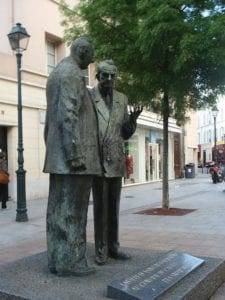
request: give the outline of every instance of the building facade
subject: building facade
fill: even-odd
[[[187,121],[185,125],[182,129],[182,147],[183,151],[182,160],[182,165],[185,166],[189,164],[194,164],[195,168],[195,174],[197,174],[198,170],[198,146],[197,125],[197,112],[193,111],[189,111],[186,116],[187,117]]]
[[[0,149],[6,152],[8,163],[8,170],[10,174],[10,182],[8,186],[9,192],[9,197],[16,201],[16,183],[17,157],[17,96],[17,69],[16,58],[10,47],[7,35],[16,23],[21,23],[26,29],[31,36],[27,50],[23,53],[22,60],[22,87],[23,121],[24,160],[24,168],[26,171],[26,185],[27,199],[32,199],[46,197],[48,190],[48,176],[42,173],[45,149],[43,138],[43,132],[46,106],[45,91],[46,82],[48,74],[55,65],[67,54],[68,50],[62,41],[63,34],[63,30],[60,25],[60,14],[58,8],[58,1],[54,0],[39,0],[38,2],[34,0],[1,0],[0,7],[0,34],[1,38],[0,49],[0,62],[1,66],[0,73]],[[75,0],[71,0],[71,4],[75,4]]]
[[[58,62],[70,52],[63,42],[63,29],[60,25],[61,17],[58,7],[59,0],[11,0],[1,0],[0,7],[0,34],[1,38],[0,51],[0,61],[1,65],[0,74],[0,149],[6,152],[10,177],[10,182],[8,186],[10,199],[16,200],[17,141],[18,122],[17,117],[17,71],[16,58],[10,47],[7,35],[16,23],[21,23],[31,36],[27,50],[22,54],[22,87],[23,121],[24,165],[26,172],[26,189],[27,199],[45,198],[48,193],[48,175],[42,172],[44,160],[45,150],[43,135],[46,105],[45,89],[48,75]],[[162,119],[157,115],[148,111],[144,111],[139,118],[136,132],[130,140],[125,143],[126,161],[128,167],[128,172],[124,182],[128,184],[160,180],[162,175],[163,134]],[[198,147],[193,143],[188,141],[183,135],[183,129],[176,125],[176,121],[170,118],[169,127],[169,179],[181,177],[181,172],[187,157],[185,148],[192,147],[189,152],[187,162],[195,162],[194,149]],[[95,76],[94,66],[91,66],[88,71],[89,85],[93,85],[95,81]],[[79,0],[66,0],[69,4],[74,5]]]
[[[125,143],[126,157],[128,154],[132,161],[133,166],[126,176],[125,183],[140,183],[152,181],[157,181],[162,179],[163,144],[163,128],[162,119],[154,113],[145,110],[140,116],[137,122],[137,130],[130,140]],[[181,144],[180,140],[181,132],[181,128],[177,126],[174,119],[169,119],[169,151],[168,155],[169,179],[173,179],[181,176]],[[180,137],[176,148],[176,137]],[[176,161],[178,165],[178,169],[176,172]]]
[[[148,111],[144,111],[139,118],[137,124],[138,124],[137,129],[133,137],[128,142],[125,148],[126,150],[128,147],[127,153],[131,155],[133,163],[132,173],[128,175],[125,181],[126,183],[145,182],[161,180],[162,178],[163,167],[162,163],[163,157],[163,127],[162,120],[160,116]],[[192,164],[194,167],[194,174],[198,174],[198,162],[197,158],[198,152],[197,127],[197,112],[189,111],[186,116],[188,120],[184,126],[180,127],[176,125],[176,121],[172,118],[169,119],[169,138],[168,163],[169,179],[173,179],[180,178],[185,176],[185,166]]]
[[[223,163],[225,162],[225,155],[223,149],[225,142],[225,96],[218,97],[217,106],[217,113],[215,117],[213,111],[209,109],[198,111],[198,122],[197,126],[198,130],[197,129],[198,139],[198,159],[199,163],[205,163],[214,161],[216,157],[213,157],[213,148],[215,147],[215,143],[218,150],[218,154],[216,160]]]

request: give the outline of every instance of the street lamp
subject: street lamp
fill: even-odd
[[[21,64],[22,52],[26,50],[30,36],[24,27],[22,27],[20,23],[16,23],[16,26],[13,27],[8,35],[8,37],[12,50],[15,51],[17,60],[18,89],[18,150],[18,170],[16,171],[17,175],[17,210],[16,221],[21,222],[29,221],[28,218],[26,204],[26,193],[25,174],[26,172],[23,167],[24,161],[23,150],[24,152],[23,143],[23,132],[22,109],[22,104],[21,81]]]
[[[216,119],[218,114],[218,110],[216,107],[212,109],[212,115],[214,119],[214,153],[213,157],[214,155],[213,159],[216,164],[217,162],[217,153],[216,149],[217,143],[217,139],[216,124]]]

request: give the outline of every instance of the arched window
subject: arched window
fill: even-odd
[[[208,143],[211,143],[212,138],[211,134],[211,130],[209,130],[208,133]]]
[[[208,133],[204,132],[204,143],[208,142],[207,141],[207,134]]]
[[[211,118],[212,120],[211,112],[209,112],[208,117],[208,123],[211,124]]]
[[[220,140],[224,141],[224,127],[221,127],[220,132]]]
[[[198,135],[198,144],[201,144],[201,136],[199,132]]]
[[[225,109],[221,108],[221,121],[225,120],[224,119],[224,110]]]

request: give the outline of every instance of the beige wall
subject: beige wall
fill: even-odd
[[[15,23],[20,22],[31,36],[27,51],[24,52],[22,58],[22,87],[23,109],[23,129],[24,151],[24,167],[26,171],[26,180],[27,200],[32,199],[47,197],[48,191],[48,175],[42,173],[45,151],[45,147],[43,138],[44,118],[44,114],[46,106],[45,91],[46,82],[48,77],[47,71],[46,38],[59,42],[57,62],[69,53],[69,49],[62,43],[63,30],[60,25],[61,18],[58,8],[58,0],[0,0],[0,34],[1,38],[0,49],[0,125],[7,127],[8,160],[8,164],[10,176],[9,191],[9,196],[16,201],[16,185],[17,153],[17,73],[16,58],[10,48],[7,35]],[[93,78],[89,85],[95,85],[95,69],[92,65],[89,71],[89,75]],[[68,4],[72,5],[76,4],[79,0],[67,0]],[[192,144],[192,141],[187,141],[187,144]]]
[[[44,160],[45,148],[43,137],[43,130],[44,126],[43,122],[44,112],[46,107],[45,90],[47,75],[46,37],[52,38],[60,43],[62,42],[63,30],[60,24],[61,17],[58,9],[58,5],[57,1],[47,0],[0,0],[0,33],[1,37],[0,52],[0,126],[7,126],[7,134],[8,166],[10,175],[9,192],[9,196],[16,201],[16,186],[17,154],[17,136],[18,132],[17,121],[17,71],[16,58],[10,48],[7,35],[15,23],[19,22],[26,28],[28,33],[31,35],[27,51],[24,52],[22,58],[22,90],[23,112],[23,131],[24,153],[24,168],[26,171],[26,180],[27,200],[32,199],[46,197],[48,192],[48,175],[42,173]],[[62,43],[57,52],[59,62],[64,56],[68,54],[68,50]],[[76,1],[71,0],[67,2],[73,5]]]
[[[52,36],[62,42],[63,29],[60,25],[61,16],[58,9],[57,1],[47,0],[1,0],[0,7],[0,31],[1,39],[0,54],[7,54],[13,57],[9,44],[7,35],[10,31],[13,25],[18,22],[22,23],[22,25],[26,27],[27,31],[31,36],[27,50],[23,56],[22,64],[23,69],[26,69],[41,73],[46,74],[46,63],[45,40],[45,34]],[[59,60],[65,55],[66,51],[62,49],[59,52]],[[67,3],[75,3],[77,2],[72,0]]]
[[[12,0],[1,0],[0,3],[0,30],[1,42],[0,53],[8,54],[10,51],[10,47],[8,41],[7,35],[9,32],[12,26]]]

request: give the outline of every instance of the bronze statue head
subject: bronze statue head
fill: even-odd
[[[75,39],[72,44],[70,49],[71,53],[71,55],[77,62],[81,69],[87,69],[88,65],[93,62],[94,50],[94,48],[92,44],[88,38],[86,37],[80,37],[76,39]]]
[[[101,61],[97,66],[97,71],[96,78],[98,79],[99,83],[100,86],[104,88],[112,88],[114,85],[116,78],[117,72],[117,68],[114,63],[113,60],[103,60],[105,61]]]

